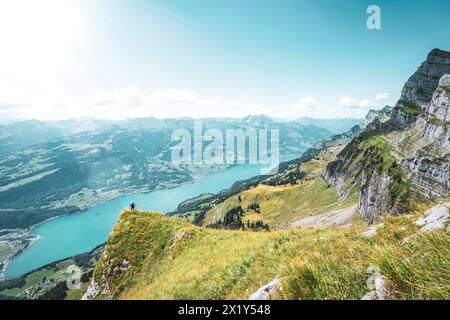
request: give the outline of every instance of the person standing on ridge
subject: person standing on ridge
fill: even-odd
[[[135,205],[136,207],[134,200],[130,205],[131,213],[135,213]]]

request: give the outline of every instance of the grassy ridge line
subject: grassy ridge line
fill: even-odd
[[[418,227],[414,224],[412,217],[384,217],[384,226],[374,238],[362,236],[363,226],[341,229],[314,230],[287,229],[270,232],[256,232],[221,230],[194,226],[180,219],[166,217],[154,212],[145,212],[134,214],[124,211],[107,243],[106,250],[96,267],[93,278],[100,286],[100,299],[112,298],[117,299],[246,299],[261,286],[278,277],[283,278],[279,298],[290,299],[360,299],[367,291],[368,267],[376,265],[388,280],[389,298],[408,299],[450,299],[450,241],[447,231],[438,231],[413,237],[409,242],[403,240],[417,232]]]

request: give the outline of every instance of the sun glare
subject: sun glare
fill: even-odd
[[[26,86],[34,81],[45,81],[61,68],[70,58],[74,48],[80,40],[81,22],[80,9],[76,1],[54,0],[12,0],[8,1],[2,0],[0,4],[0,70],[2,70],[0,77],[9,80],[13,79],[20,86]]]

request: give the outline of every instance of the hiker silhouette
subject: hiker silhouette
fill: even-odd
[[[134,213],[135,211],[135,205],[136,207],[135,202],[132,202],[130,205],[131,212]]]

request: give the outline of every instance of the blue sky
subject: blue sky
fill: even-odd
[[[15,117],[29,117],[47,119],[74,117],[120,118],[145,116],[170,117],[243,116],[247,114],[264,113],[277,117],[294,118],[305,116],[328,117],[362,117],[370,107],[378,108],[395,102],[405,81],[416,69],[433,47],[450,50],[449,22],[450,18],[450,2],[444,0],[418,1],[396,0],[374,1],[294,0],[58,0],[13,0],[0,3],[0,70],[0,118]],[[367,8],[372,3],[381,8],[381,30],[369,30],[366,26]]]

